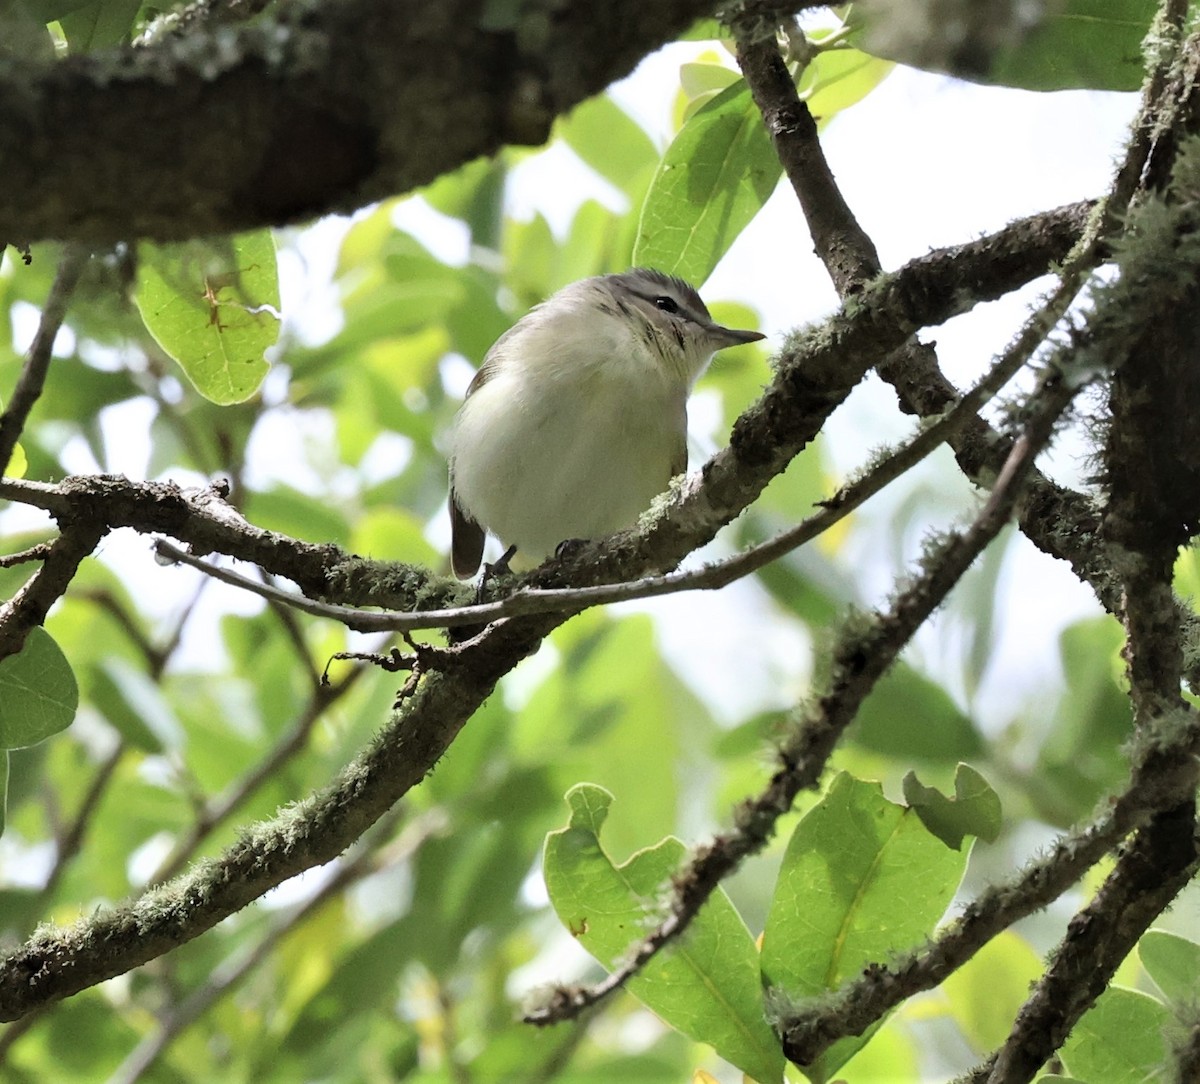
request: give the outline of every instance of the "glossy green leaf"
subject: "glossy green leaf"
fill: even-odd
[[[140,245],[135,301],[147,329],[166,353],[178,362],[199,393],[222,406],[245,401],[257,391],[269,368],[263,353],[276,342],[279,330],[279,290],[274,241],[268,229],[234,237],[162,246]]]
[[[1151,929],[1138,942],[1138,956],[1150,977],[1171,1003],[1190,1012],[1197,998],[1197,978],[1200,974],[1200,944],[1167,931]]]
[[[30,632],[21,651],[0,661],[0,748],[17,748],[35,744],[69,726],[75,715],[79,699],[77,683],[70,665],[55,641],[43,628],[35,627]]]
[[[1059,1053],[1060,1059],[1069,1074],[1082,1080],[1116,1084],[1143,1084],[1170,1079],[1167,1069],[1167,1046],[1163,1032],[1171,1018],[1168,1010],[1160,1001],[1141,992],[1114,986],[1102,993],[1093,1006],[1077,1023]]]
[[[954,852],[929,832],[913,811],[886,800],[878,783],[860,781],[843,772],[835,778],[824,798],[803,817],[788,843],[762,939],[762,970],[764,987],[792,1000],[823,994],[858,974],[864,966],[918,945],[930,935],[950,903],[965,871],[969,850]],[[869,1033],[837,1042],[818,1061],[818,1079],[827,1078],[867,1041]]]
[[[900,663],[885,674],[865,701],[850,732],[854,742],[874,751],[904,759],[917,758],[935,762],[956,762],[980,757],[987,746],[973,722],[955,703],[953,699],[943,688],[904,663]]]
[[[960,849],[965,836],[970,835],[992,842],[998,837],[1002,823],[1001,805],[999,796],[982,775],[968,765],[960,762],[955,771],[955,795],[949,798],[933,787],[927,787],[920,783],[915,772],[909,771],[902,782],[905,801],[917,814],[928,830],[954,850]]]
[[[683,936],[662,951],[629,984],[629,990],[673,1027],[713,1048],[724,1058],[763,1084],[780,1081],[785,1063],[777,1039],[764,1018],[754,940],[723,891],[714,894]],[[547,835],[544,856],[545,883],[557,915],[584,947],[610,969],[640,940],[661,910],[662,894],[687,852],[682,843],[671,837],[617,865],[607,856],[599,837],[613,797],[606,789],[581,783],[565,795],[571,810],[569,826]]]
[[[675,274],[698,286],[704,282],[725,252],[771,196],[782,172],[768,133],[745,83],[741,79],[704,106],[684,126],[663,157],[644,202],[633,252],[634,262]]]

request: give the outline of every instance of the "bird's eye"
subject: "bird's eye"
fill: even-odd
[[[679,307],[676,301],[672,298],[668,296],[659,296],[654,299],[655,306],[663,311],[674,314],[679,312]]]

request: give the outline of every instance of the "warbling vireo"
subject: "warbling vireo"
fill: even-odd
[[[638,268],[622,273],[593,277],[569,285],[527,314],[493,345],[470,385],[453,427],[450,455],[452,562],[456,575],[469,578],[479,568],[487,529],[528,559],[545,557],[566,539],[596,539],[632,525],[687,464],[686,399],[716,350],[765,338],[761,333],[716,325],[695,289],[682,280],[654,270]]]

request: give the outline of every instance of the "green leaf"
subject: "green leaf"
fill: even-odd
[[[3,472],[6,477],[13,478],[24,478],[28,467],[28,462],[23,448],[19,442],[14,447],[7,466]]]
[[[935,762],[957,762],[978,757],[984,753],[986,745],[971,719],[961,711],[944,689],[902,662],[888,672],[865,701],[850,732],[852,741],[873,751],[904,759],[917,758]]]
[[[849,47],[824,49],[804,71],[798,89],[821,130],[839,113],[859,102],[875,89],[894,68],[894,63]]]
[[[1155,0],[1068,0],[1049,9],[1034,27],[994,52],[986,71],[956,69],[949,74],[975,81],[1040,91],[1080,88],[1119,91],[1137,90],[1143,78],[1141,43],[1149,28],[1157,6]],[[897,32],[890,20],[903,16],[900,6],[855,4],[855,21],[861,20],[864,28],[854,35],[855,44],[876,55],[930,70],[949,71],[949,66],[917,36]]]
[[[77,6],[59,16],[58,20],[64,35],[73,54],[120,44],[129,39],[142,0],[94,0],[94,2]]]
[[[436,565],[439,555],[425,537],[422,522],[407,509],[395,508],[378,508],[367,512],[357,520],[350,537],[350,550],[377,560],[405,561],[428,566]]]
[[[704,106],[741,79],[740,73],[726,64],[716,51],[707,51],[692,62],[681,64],[679,74],[680,90],[676,98],[673,114],[676,129],[680,129]]]
[[[35,2],[31,0],[0,0],[0,57],[18,57],[52,62],[56,59],[54,42],[46,24],[58,15],[48,13],[57,11],[59,4]]]
[[[1012,930],[1004,930],[980,949],[964,966],[950,975],[940,987],[950,1014],[975,1052],[983,1054],[1001,1045],[1009,1034],[1018,1011],[1028,996],[1031,985],[1043,973],[1042,961],[1026,940]]]
[[[683,936],[662,951],[629,984],[629,990],[674,1028],[713,1047],[724,1058],[763,1084],[782,1079],[784,1060],[776,1037],[764,1019],[754,942],[742,920],[722,890],[713,895]],[[568,826],[546,836],[544,870],[549,897],[561,920],[586,949],[611,970],[646,933],[650,922],[660,916],[663,893],[687,853],[681,842],[669,837],[618,866],[609,859],[598,838],[613,799],[608,790],[589,784],[579,784],[565,795],[571,812]]]
[[[1102,993],[1093,1006],[1077,1023],[1059,1053],[1062,1062],[1069,1074],[1082,1080],[1116,1084],[1145,1084],[1150,1081],[1166,1080],[1167,1048],[1163,1033],[1171,1015],[1162,1003],[1150,996],[1134,990],[1113,986]]]
[[[626,192],[658,158],[656,147],[644,130],[607,95],[600,95],[582,102],[559,126],[559,135],[586,164],[618,188]]]
[[[714,98],[688,120],[663,157],[644,202],[633,252],[634,262],[675,274],[698,286],[702,284],[742,230],[750,223],[774,190],[782,171],[770,139],[744,80],[740,80]]]
[[[4,749],[0,751],[3,761],[0,767],[0,835],[2,835],[6,826],[10,767],[9,760],[9,749]]]
[[[1140,87],[1144,75],[1141,46],[1157,7],[1156,0],[1069,0],[1059,9],[1047,13],[1036,28],[1017,45],[999,52],[986,81],[1033,90],[1054,90],[1078,88],[1132,92]]]
[[[1149,930],[1138,942],[1138,956],[1150,977],[1171,1003],[1190,1012],[1196,1001],[1196,978],[1200,973],[1200,944],[1175,934],[1160,930]]]
[[[269,368],[263,352],[277,341],[279,326],[279,290],[274,241],[268,229],[234,237],[162,246],[141,245],[135,300],[146,328],[166,353],[178,362],[197,390],[209,400],[224,405],[245,401],[256,392]]]
[[[903,779],[903,791],[906,802],[916,813],[929,831],[955,850],[960,849],[965,836],[970,835],[992,842],[998,837],[1002,821],[1001,803],[998,795],[982,775],[961,761],[956,768],[954,798],[947,797],[935,788],[922,785],[912,770]]]
[[[78,704],[78,687],[70,665],[53,638],[42,628],[34,627],[30,632],[21,651],[0,661],[0,748],[10,749],[32,745],[66,728],[73,720]]]
[[[184,743],[183,729],[161,688],[142,671],[125,660],[112,656],[104,658],[91,672],[90,698],[113,727],[135,747],[149,753],[160,753],[168,749],[180,749]]]
[[[96,0],[4,0],[0,5],[0,18],[6,19],[16,14],[22,14],[42,24],[61,20],[64,15],[93,4]]]
[[[617,619],[599,609],[583,614],[555,632],[551,642],[561,654],[561,663],[521,710],[511,735],[514,752],[525,763],[548,766],[557,781],[559,795],[584,777],[611,790],[621,798],[606,820],[606,841],[613,851],[627,854],[646,840],[646,825],[667,826],[676,824],[684,792],[683,784],[694,763],[688,751],[701,747],[716,727],[707,708],[662,658],[650,615],[639,614]]]
[[[788,843],[762,938],[762,975],[765,988],[793,1000],[816,996],[836,988],[867,965],[919,945],[930,935],[952,899],[965,870],[969,851],[953,852],[927,830],[913,811],[886,800],[878,783],[860,781],[843,772],[835,778],[824,798],[802,818]],[[826,1079],[867,1041],[868,1034],[839,1041],[818,1060],[816,1079]]]
[[[1132,715],[1129,701],[1121,687],[1123,629],[1113,617],[1107,616],[1079,621],[1065,629],[1060,636],[1060,650],[1066,688],[1054,712],[1052,727],[1038,753],[1038,767],[1045,784],[1031,794],[1043,818],[1063,826],[1088,813],[1100,798],[1124,779],[1127,768],[1120,749],[1131,733]],[[1038,705],[1038,713],[1044,712],[1044,705]]]

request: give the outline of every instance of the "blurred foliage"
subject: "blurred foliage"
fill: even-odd
[[[953,844],[966,833],[1000,839],[972,854],[1004,869],[1017,845],[1085,816],[1124,775],[1121,747],[1131,731],[1115,621],[1096,617],[1062,631],[1060,696],[1014,706],[1002,730],[984,728],[971,709],[989,660],[1005,546],[999,543],[949,604],[961,662],[928,674],[911,658],[892,669],[866,705],[834,763],[874,783],[839,774],[824,795],[803,795],[766,857],[747,864],[689,937],[690,977],[680,982],[676,952],[593,1019],[539,1030],[515,1023],[514,1005],[542,980],[599,977],[580,944],[611,966],[641,933],[684,846],[729,821],[730,804],[758,791],[771,771],[769,745],[847,605],[863,605],[855,545],[867,534],[882,555],[933,496],[916,494],[894,523],[853,517],[820,542],[765,568],[735,601],[713,602],[709,649],[686,662],[664,654],[658,622],[643,613],[589,611],[562,627],[472,720],[391,829],[343,860],[349,886],[323,896],[329,873],[312,873],[153,964],[52,1007],[27,1029],[0,1033],[0,1078],[16,1083],[120,1081],[536,1081],[678,1083],[698,1067],[731,1079],[729,1061],[775,1080],[782,1066],[762,1010],[762,982],[791,998],[820,993],[864,964],[921,941],[945,916],[971,850],[946,847],[899,798],[905,773],[920,771],[903,791]],[[28,477],[48,482],[85,469],[186,480],[229,477],[235,502],[256,525],[390,560],[443,563],[445,472],[441,441],[472,367],[515,318],[567,282],[647,259],[703,280],[774,189],[779,172],[743,85],[712,49],[684,66],[676,111],[679,137],[665,152],[608,96],[585,103],[556,124],[552,150],[571,152],[613,187],[612,201],[581,200],[566,229],[509,214],[510,176],[533,152],[509,150],[444,177],[419,194],[365,208],[341,229],[329,295],[304,272],[322,230],[277,234],[284,299],[281,338],[245,382],[188,365],[191,331],[179,342],[147,315],[185,297],[202,324],[223,325],[217,297],[162,272],[163,259],[123,248],[93,255],[77,292],[24,444]],[[390,678],[335,662],[328,688],[319,679],[330,656],[353,645],[344,630],[259,607],[112,540],[89,562],[30,647],[0,668],[0,742],[10,760],[7,830],[0,842],[0,936],[12,946],[40,921],[68,922],[234,842],[242,826],[322,787],[376,731],[395,695]],[[813,1072],[862,1084],[911,1078],[983,1055],[1004,1037],[1041,963],[1023,932],[1006,931],[935,993],[902,1007],[871,1038],[839,1044]],[[1098,1064],[1140,1080],[1164,1059],[1160,1022],[1189,1011],[1197,945],[1157,932],[1143,941],[1142,961],[1165,998],[1115,988],[1093,1009],[1063,1054],[1064,1065],[1095,1084]],[[149,12],[123,0],[30,0],[0,14],[76,51],[126,39]],[[0,393],[12,388],[60,253],[43,244],[28,267],[9,253],[0,269]],[[816,441],[725,534],[726,545],[745,547],[804,516],[837,485]],[[823,124],[879,83],[888,65],[831,43],[801,79]],[[771,687],[733,672],[723,658],[736,609],[752,605],[761,642],[799,632],[812,649]],[[731,350],[700,385],[719,405],[718,441],[770,376],[763,350]],[[15,510],[2,515],[6,554],[46,539],[47,522]],[[398,225],[415,206],[458,238],[455,259]],[[699,671],[716,669],[745,695],[738,719],[706,702]],[[753,327],[749,309],[709,297],[718,320]],[[615,903],[584,931],[570,903]],[[273,270],[245,304],[277,307]],[[27,566],[0,569],[5,599],[20,588]],[[46,695],[34,714],[16,697],[31,687]],[[1194,560],[1181,563],[1180,579],[1198,594]]]

